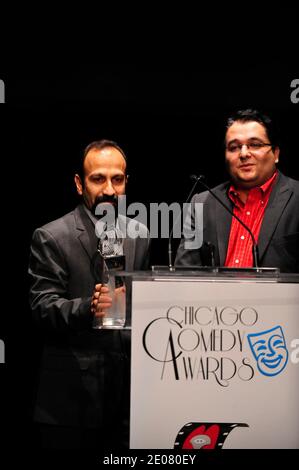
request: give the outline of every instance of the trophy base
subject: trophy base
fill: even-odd
[[[125,324],[125,320],[123,319],[103,318],[104,319],[99,319],[99,321],[93,325],[93,328],[96,329],[123,329]]]

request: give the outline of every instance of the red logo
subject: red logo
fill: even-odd
[[[205,423],[193,422],[185,424],[178,433],[174,444],[174,448],[183,449],[193,449],[197,450],[202,449],[222,449],[225,440],[232,430],[238,427],[248,427],[248,425],[244,423]]]

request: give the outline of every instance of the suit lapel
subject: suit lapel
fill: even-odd
[[[97,247],[97,238],[95,234],[95,228],[92,222],[89,218],[83,206],[79,205],[75,210],[74,213],[78,239],[82,246],[82,247],[89,257],[91,259],[96,251]]]
[[[292,194],[292,190],[291,190],[285,177],[279,172],[278,180],[273,189],[266,209],[260,232],[258,242],[259,250],[259,254],[260,260],[265,252],[272,238],[274,232],[276,228],[281,216]]]
[[[78,205],[74,212],[76,228],[78,233],[78,239],[82,246],[82,247],[89,257],[91,259],[96,251],[97,249],[97,238],[95,234],[95,228],[92,222],[89,218],[83,206],[84,205]],[[125,236],[123,248],[124,254],[126,258],[126,270],[134,270],[135,248],[136,244],[135,239]],[[119,216],[119,227],[122,232],[126,233],[129,219],[123,216]]]
[[[223,208],[219,202],[215,199],[215,212],[216,222],[217,240],[219,251],[219,265],[223,266],[225,261],[227,250],[230,231],[232,217],[230,213]],[[231,205],[226,195],[226,187],[214,191],[224,204],[230,208]]]

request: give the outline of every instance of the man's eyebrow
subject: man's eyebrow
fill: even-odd
[[[98,172],[93,172],[95,173],[91,173],[89,176],[91,177],[96,176],[106,176],[102,173]]]
[[[100,172],[96,172],[98,171],[95,172],[90,174],[89,176],[91,177],[98,176],[102,176],[106,178],[107,176],[107,175]],[[116,173],[111,176],[112,178],[121,176],[125,176],[125,173],[120,171],[121,172]]]
[[[259,137],[250,137],[247,139],[247,143],[248,142],[256,140],[262,142],[263,140]],[[236,138],[235,139],[228,141],[227,144],[238,142],[240,142],[240,139]]]

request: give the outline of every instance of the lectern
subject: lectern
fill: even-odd
[[[132,281],[131,317],[132,329],[130,447],[134,449],[164,449],[299,448],[299,275],[284,275],[274,270],[224,270],[215,268],[206,270],[154,271],[129,273]]]

